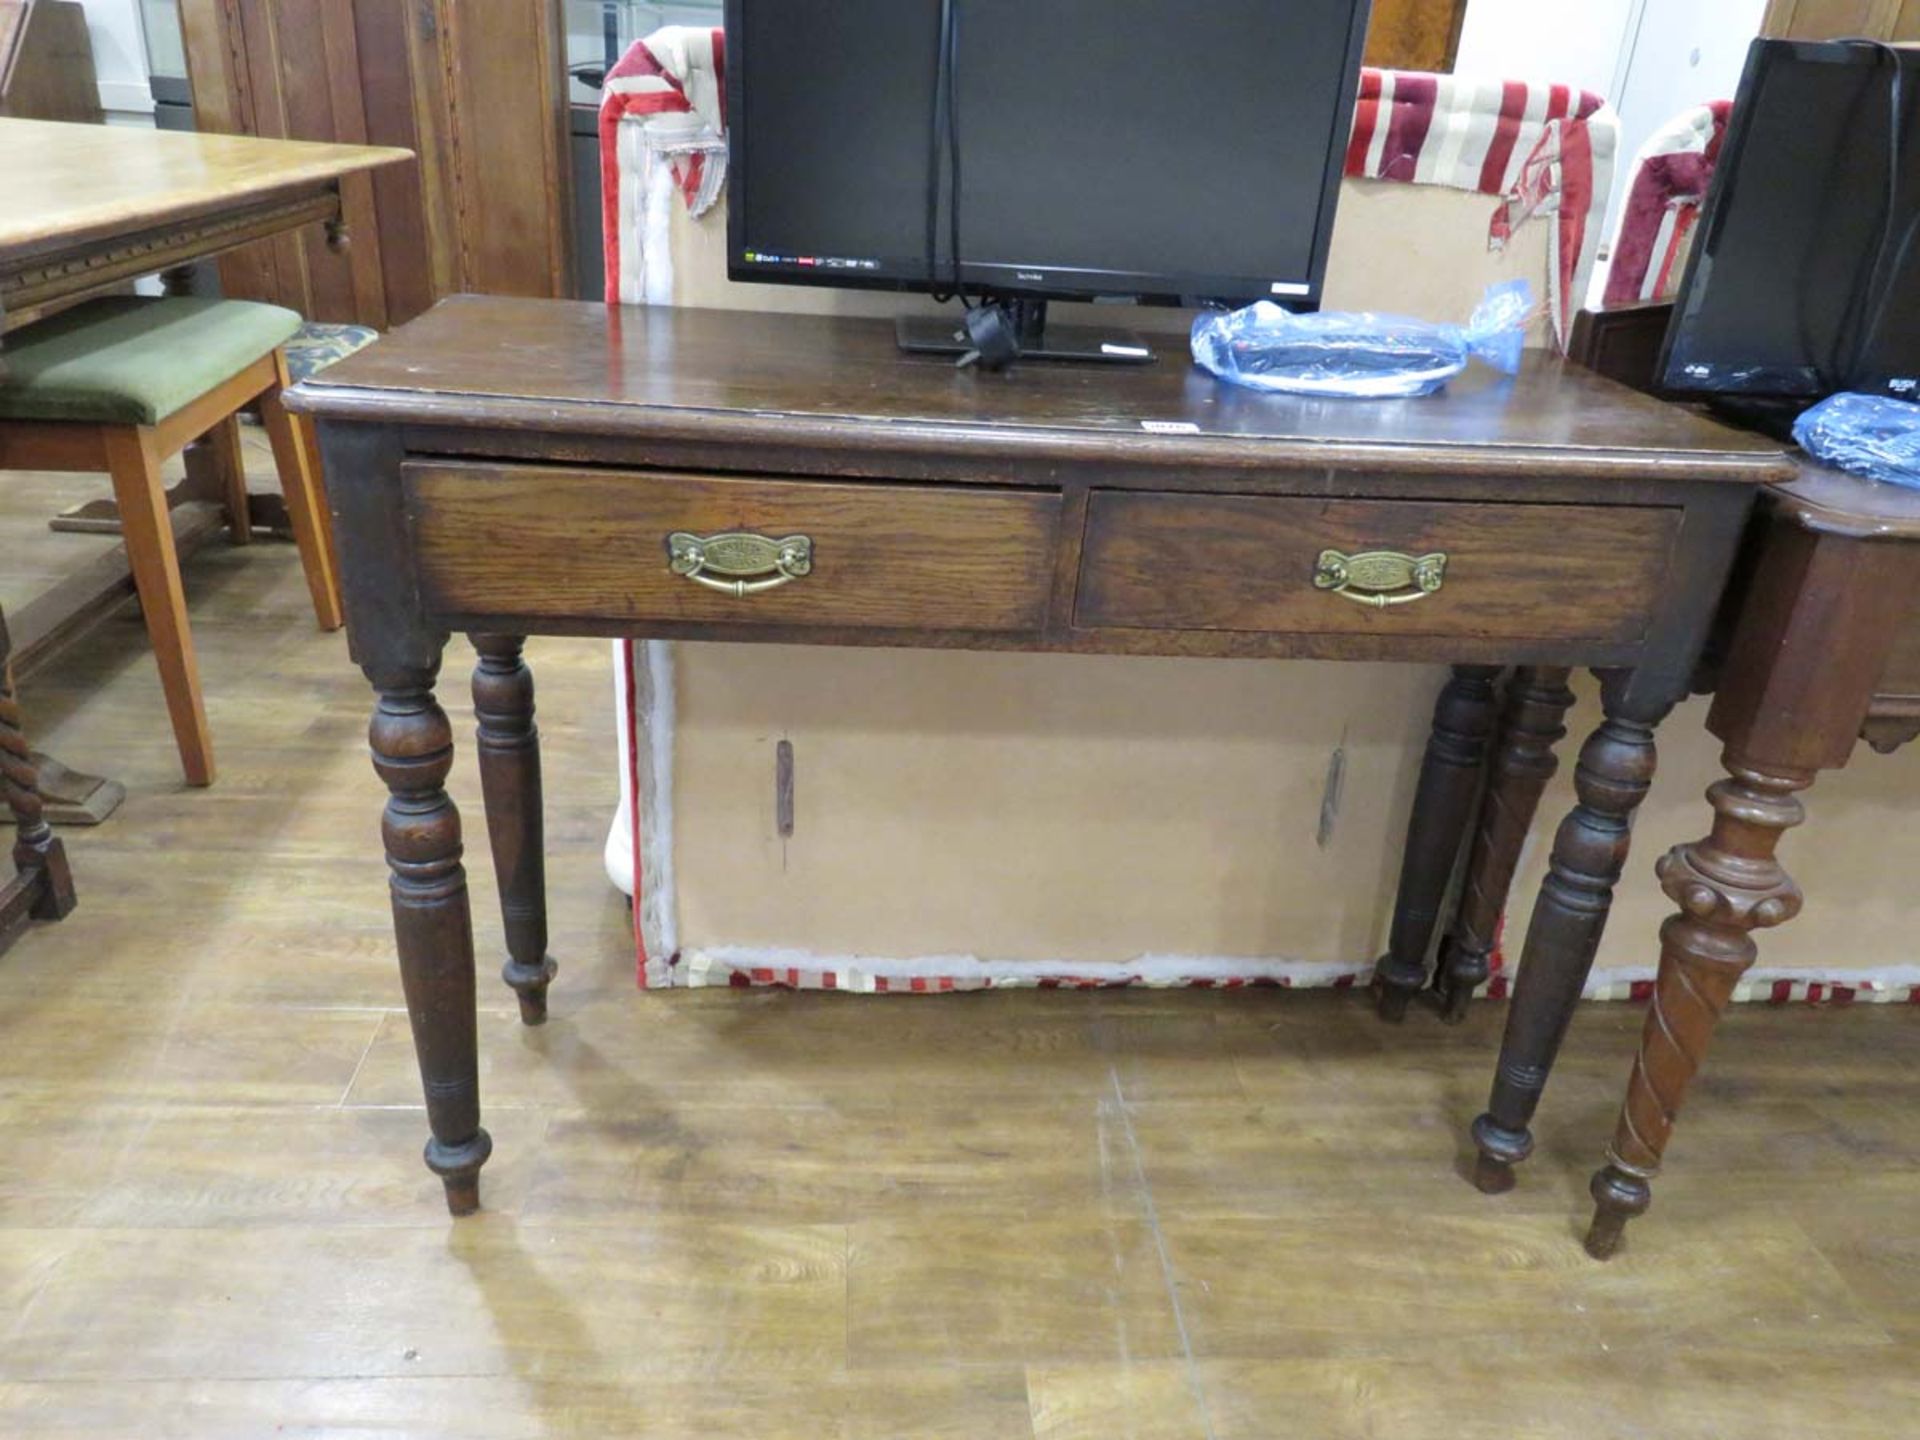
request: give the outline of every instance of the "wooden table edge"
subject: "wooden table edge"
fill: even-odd
[[[778,411],[753,412],[622,402],[511,397],[485,393],[343,386],[310,380],[286,392],[287,408],[318,420],[377,425],[422,425],[486,431],[559,431],[611,439],[723,442],[766,439],[767,426],[777,426],[782,441],[801,446],[883,448],[899,453],[1003,455],[1037,459],[1118,459],[1149,450],[1157,461],[1211,469],[1241,469],[1254,465],[1293,470],[1383,463],[1411,473],[1481,475],[1520,471],[1543,478],[1589,476],[1597,469],[1682,481],[1718,481],[1770,485],[1790,481],[1797,472],[1788,452],[1646,450],[1389,441],[1342,442],[1213,432],[1195,435],[1137,434],[1093,427],[964,424],[940,420],[890,420],[881,425],[866,417]]]

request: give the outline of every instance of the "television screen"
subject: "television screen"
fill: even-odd
[[[960,251],[965,285],[1006,294],[1278,300],[1300,308],[1317,303],[1365,26],[1366,0],[954,0],[956,103],[960,158]],[[951,273],[944,159],[938,190],[936,288],[927,283],[928,176],[941,24],[940,0],[730,0],[727,12],[730,155],[730,273],[738,279],[942,289]]]
[[[1920,224],[1920,56],[1902,52],[1901,115],[1892,114],[1894,52],[1866,44],[1757,41],[1752,49],[1673,315],[1660,368],[1663,386],[1674,391],[1816,399],[1841,388],[1912,394],[1920,372],[1920,287],[1914,283],[1914,231]],[[1899,173],[1889,209],[1889,186],[1896,149]]]

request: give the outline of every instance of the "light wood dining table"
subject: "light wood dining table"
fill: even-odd
[[[409,150],[0,118],[0,368],[5,364],[5,333],[79,300],[125,288],[143,276],[171,272],[200,259],[316,225],[325,227],[327,244],[346,245],[340,190],[368,171],[412,159]],[[134,592],[126,553],[122,547],[83,566],[0,622],[0,765],[17,832],[15,859],[19,879],[0,889],[0,945],[11,913],[50,913],[71,902],[71,885],[49,879],[59,842],[45,832],[44,801],[50,797],[102,819],[117,786],[65,770],[60,795],[44,796],[39,764],[28,748],[10,671],[28,668],[111,612]],[[177,548],[183,557],[223,525],[220,497],[185,489],[170,497]],[[8,468],[4,427],[0,427],[0,471]]]

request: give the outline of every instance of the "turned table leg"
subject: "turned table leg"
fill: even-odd
[[[1377,963],[1375,975],[1380,1017],[1392,1022],[1403,1019],[1409,1002],[1427,983],[1426,957],[1464,835],[1470,824],[1494,723],[1496,704],[1494,685],[1500,666],[1458,665],[1439,696],[1413,804],[1387,952]]]
[[[424,669],[383,675],[376,681],[378,701],[369,731],[374,767],[391,792],[382,821],[402,979],[432,1133],[425,1150],[426,1165],[444,1181],[449,1212],[462,1216],[479,1208],[479,1172],[491,1151],[491,1139],[480,1124],[474,950],[458,813],[444,786],[453,758],[451,726],[432,693],[438,662]]]
[[[1663,925],[1658,979],[1614,1139],[1590,1187],[1597,1206],[1585,1247],[1596,1258],[1606,1259],[1618,1249],[1626,1222],[1649,1208],[1651,1188],[1688,1086],[1702,1062],[1713,1031],[1740,978],[1753,963],[1758,952],[1750,931],[1782,924],[1800,911],[1801,892],[1773,855],[1780,835],[1805,817],[1795,793],[1813,783],[1812,772],[1764,771],[1730,754],[1724,759],[1731,778],[1717,782],[1707,792],[1716,816],[1708,839],[1674,848],[1656,867],[1663,889],[1682,908]]]
[[[475,634],[471,638],[479,657],[472,679],[480,775],[508,954],[501,978],[516,991],[524,1024],[543,1024],[547,1015],[547,991],[558,967],[549,955],[544,866],[543,808],[538,735],[534,720],[534,683],[522,656],[524,636]]]
[[[1597,951],[1614,891],[1629,851],[1631,818],[1652,783],[1656,761],[1653,730],[1673,700],[1629,702],[1629,674],[1611,671],[1602,677],[1605,719],[1583,746],[1575,771],[1577,804],[1559,827],[1531,921],[1487,1111],[1473,1122],[1472,1133],[1479,1155],[1473,1182],[1484,1191],[1497,1194],[1514,1184],[1513,1166],[1531,1154],[1533,1142],[1529,1127]]]
[[[1564,716],[1575,698],[1566,683],[1570,671],[1564,667],[1520,667],[1508,684],[1489,778],[1471,851],[1459,909],[1449,933],[1443,938],[1434,984],[1445,1021],[1461,1022],[1477,987],[1485,982],[1519,856],[1545,788],[1558,767],[1554,747],[1565,734]]]
[[[57,920],[70,913],[78,902],[63,845],[44,817],[44,803],[9,665],[10,643],[4,617],[0,615],[0,784],[16,830],[12,856],[19,879],[14,885],[28,887],[19,901],[33,918]]]

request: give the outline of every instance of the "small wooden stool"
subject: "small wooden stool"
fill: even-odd
[[[190,297],[161,298],[113,297],[87,302],[8,336],[0,385],[0,468],[109,472],[117,500],[125,541],[188,784],[211,784],[214,764],[160,465],[205,434],[225,475],[234,542],[250,540],[237,412],[250,401],[259,401],[319,626],[330,631],[342,623],[320,482],[279,396],[289,377],[280,346],[300,328],[300,316],[276,306]]]

